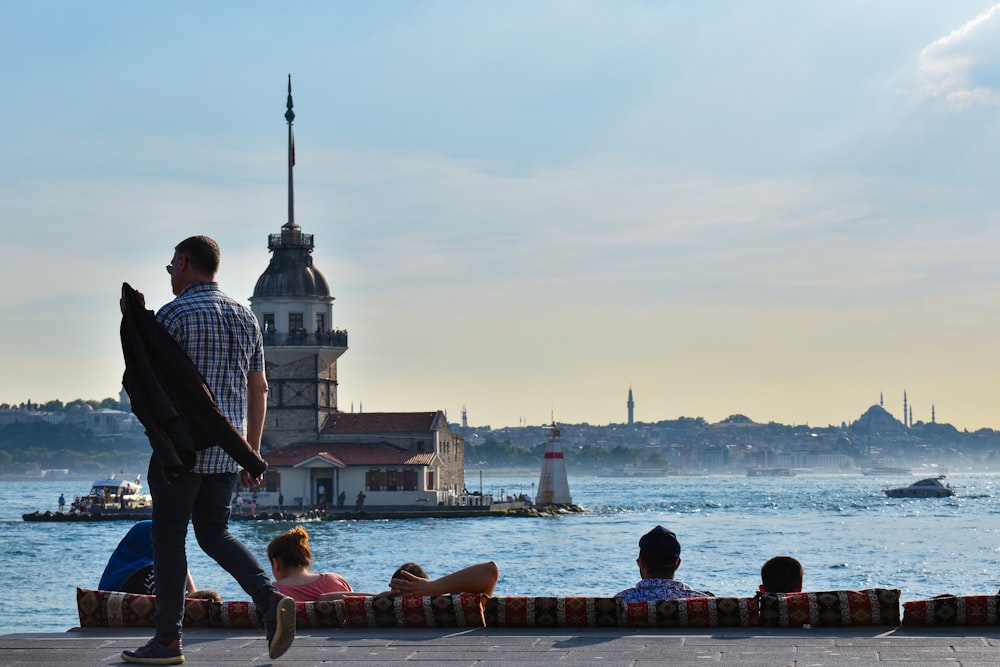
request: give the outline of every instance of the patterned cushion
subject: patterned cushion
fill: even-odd
[[[345,615],[342,601],[322,601],[296,602],[297,618],[296,622],[298,627],[316,628],[331,627],[340,627],[344,625]]]
[[[118,592],[78,589],[77,594],[78,611],[81,627],[123,627],[130,626],[153,627],[154,623],[155,600],[154,596]],[[219,609],[223,605],[204,599],[185,599],[184,625],[188,627],[206,627],[218,625]]]
[[[86,590],[77,588],[78,611],[81,627],[154,627],[155,600],[154,596],[95,590]],[[254,603],[246,601],[228,601],[220,603],[204,599],[185,599],[184,627],[262,628],[261,620]],[[297,603],[297,625],[302,628],[341,627],[344,618],[343,607],[339,601],[319,601],[315,602]]]
[[[968,625],[1000,625],[1000,615],[997,610],[1000,605],[1000,595],[981,595],[977,596],[951,596],[904,602],[903,625],[936,625],[945,626]]]
[[[899,589],[865,589],[867,590],[790,593],[759,593],[760,619],[761,625],[782,627],[823,626],[837,626],[900,625]]]
[[[344,623],[344,613],[342,601],[314,601],[302,602],[296,601],[296,626],[303,628],[334,628],[341,627]],[[262,613],[258,612],[256,605],[252,602],[229,602],[220,606],[230,614],[220,627],[245,627],[262,628]]]
[[[615,598],[571,597],[536,597],[511,596],[490,598],[486,604],[486,625],[496,627],[504,626],[513,627],[531,626],[538,627],[616,627],[619,623],[618,618],[620,613],[619,600]]]
[[[248,601],[226,601],[213,606],[212,627],[241,628],[262,628],[262,617],[257,611],[255,603]]]
[[[374,597],[348,596],[341,599],[345,623],[349,627],[481,627],[485,625],[483,610],[483,598],[478,594],[462,593],[439,596],[406,595],[393,597],[384,596]]]
[[[750,627],[759,625],[758,603],[755,597],[746,598],[730,597],[702,597],[693,598],[644,602],[623,602],[621,625],[628,627],[672,628],[683,627]]]

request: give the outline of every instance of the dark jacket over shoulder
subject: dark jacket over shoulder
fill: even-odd
[[[123,385],[129,396],[133,412],[144,426],[155,456],[169,479],[174,477],[182,470],[190,470],[195,464],[195,452],[218,444],[241,466],[253,476],[258,476],[266,470],[267,465],[246,439],[229,421],[221,411],[210,388],[197,368],[180,345],[156,319],[153,312],[145,308],[136,291],[123,282],[122,293],[124,307],[120,332],[125,365]]]

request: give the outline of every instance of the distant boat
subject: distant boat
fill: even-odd
[[[884,489],[884,493],[889,497],[894,498],[903,498],[905,497],[914,498],[948,497],[956,495],[954,489],[948,484],[941,481],[946,478],[943,474],[937,477],[925,478],[907,486]]]
[[[773,467],[759,467],[757,468],[752,468],[747,470],[747,477],[792,477],[797,474],[792,470],[787,468]]]
[[[863,468],[862,474],[866,476],[891,475],[899,474],[900,475],[907,475],[911,474],[911,469],[906,467],[902,467],[878,464]]]
[[[612,468],[604,472],[598,473],[597,477],[623,477],[627,478],[636,477],[664,477],[678,473],[672,472],[670,468],[660,467],[638,467],[630,464],[628,465]]]

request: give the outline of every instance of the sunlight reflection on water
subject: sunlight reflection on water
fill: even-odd
[[[383,591],[393,569],[405,559],[420,562],[433,576],[480,560],[497,560],[502,573],[496,594],[611,595],[636,583],[637,538],[658,523],[675,530],[684,549],[678,579],[720,595],[749,595],[757,588],[760,564],[777,553],[797,556],[806,566],[806,587],[813,590],[885,586],[901,588],[903,600],[945,593],[992,593],[998,589],[996,573],[1000,568],[1000,523],[995,520],[999,475],[952,475],[948,478],[960,495],[950,499],[888,499],[880,490],[888,481],[859,476],[802,476],[778,479],[735,477],[644,479],[572,477],[569,482],[574,501],[587,509],[585,514],[540,518],[422,519],[403,521],[345,521],[308,523],[317,569],[340,572],[358,591]],[[87,482],[18,482],[0,482],[0,554],[11,575],[10,594],[0,598],[0,632],[65,630],[76,625],[75,587],[96,587],[107,558],[128,526],[118,522],[75,523],[31,523],[20,521],[21,513],[52,508],[60,490],[69,496],[86,490]],[[189,564],[196,583],[234,600],[247,598],[231,578],[201,552],[189,534]],[[261,558],[270,538],[293,524],[270,522],[238,522],[232,530]],[[484,476],[485,490],[528,491],[537,480],[535,474]],[[478,472],[470,474],[469,489],[478,488]]]

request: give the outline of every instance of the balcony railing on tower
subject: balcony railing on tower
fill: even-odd
[[[297,227],[292,229],[284,229],[280,234],[269,234],[268,246],[271,251],[277,248],[304,248],[311,251],[314,246],[313,239],[315,235],[302,233]]]
[[[290,332],[264,331],[264,346],[308,346],[341,347],[346,348],[348,344],[348,332],[344,330],[318,331],[310,333],[303,329]]]

